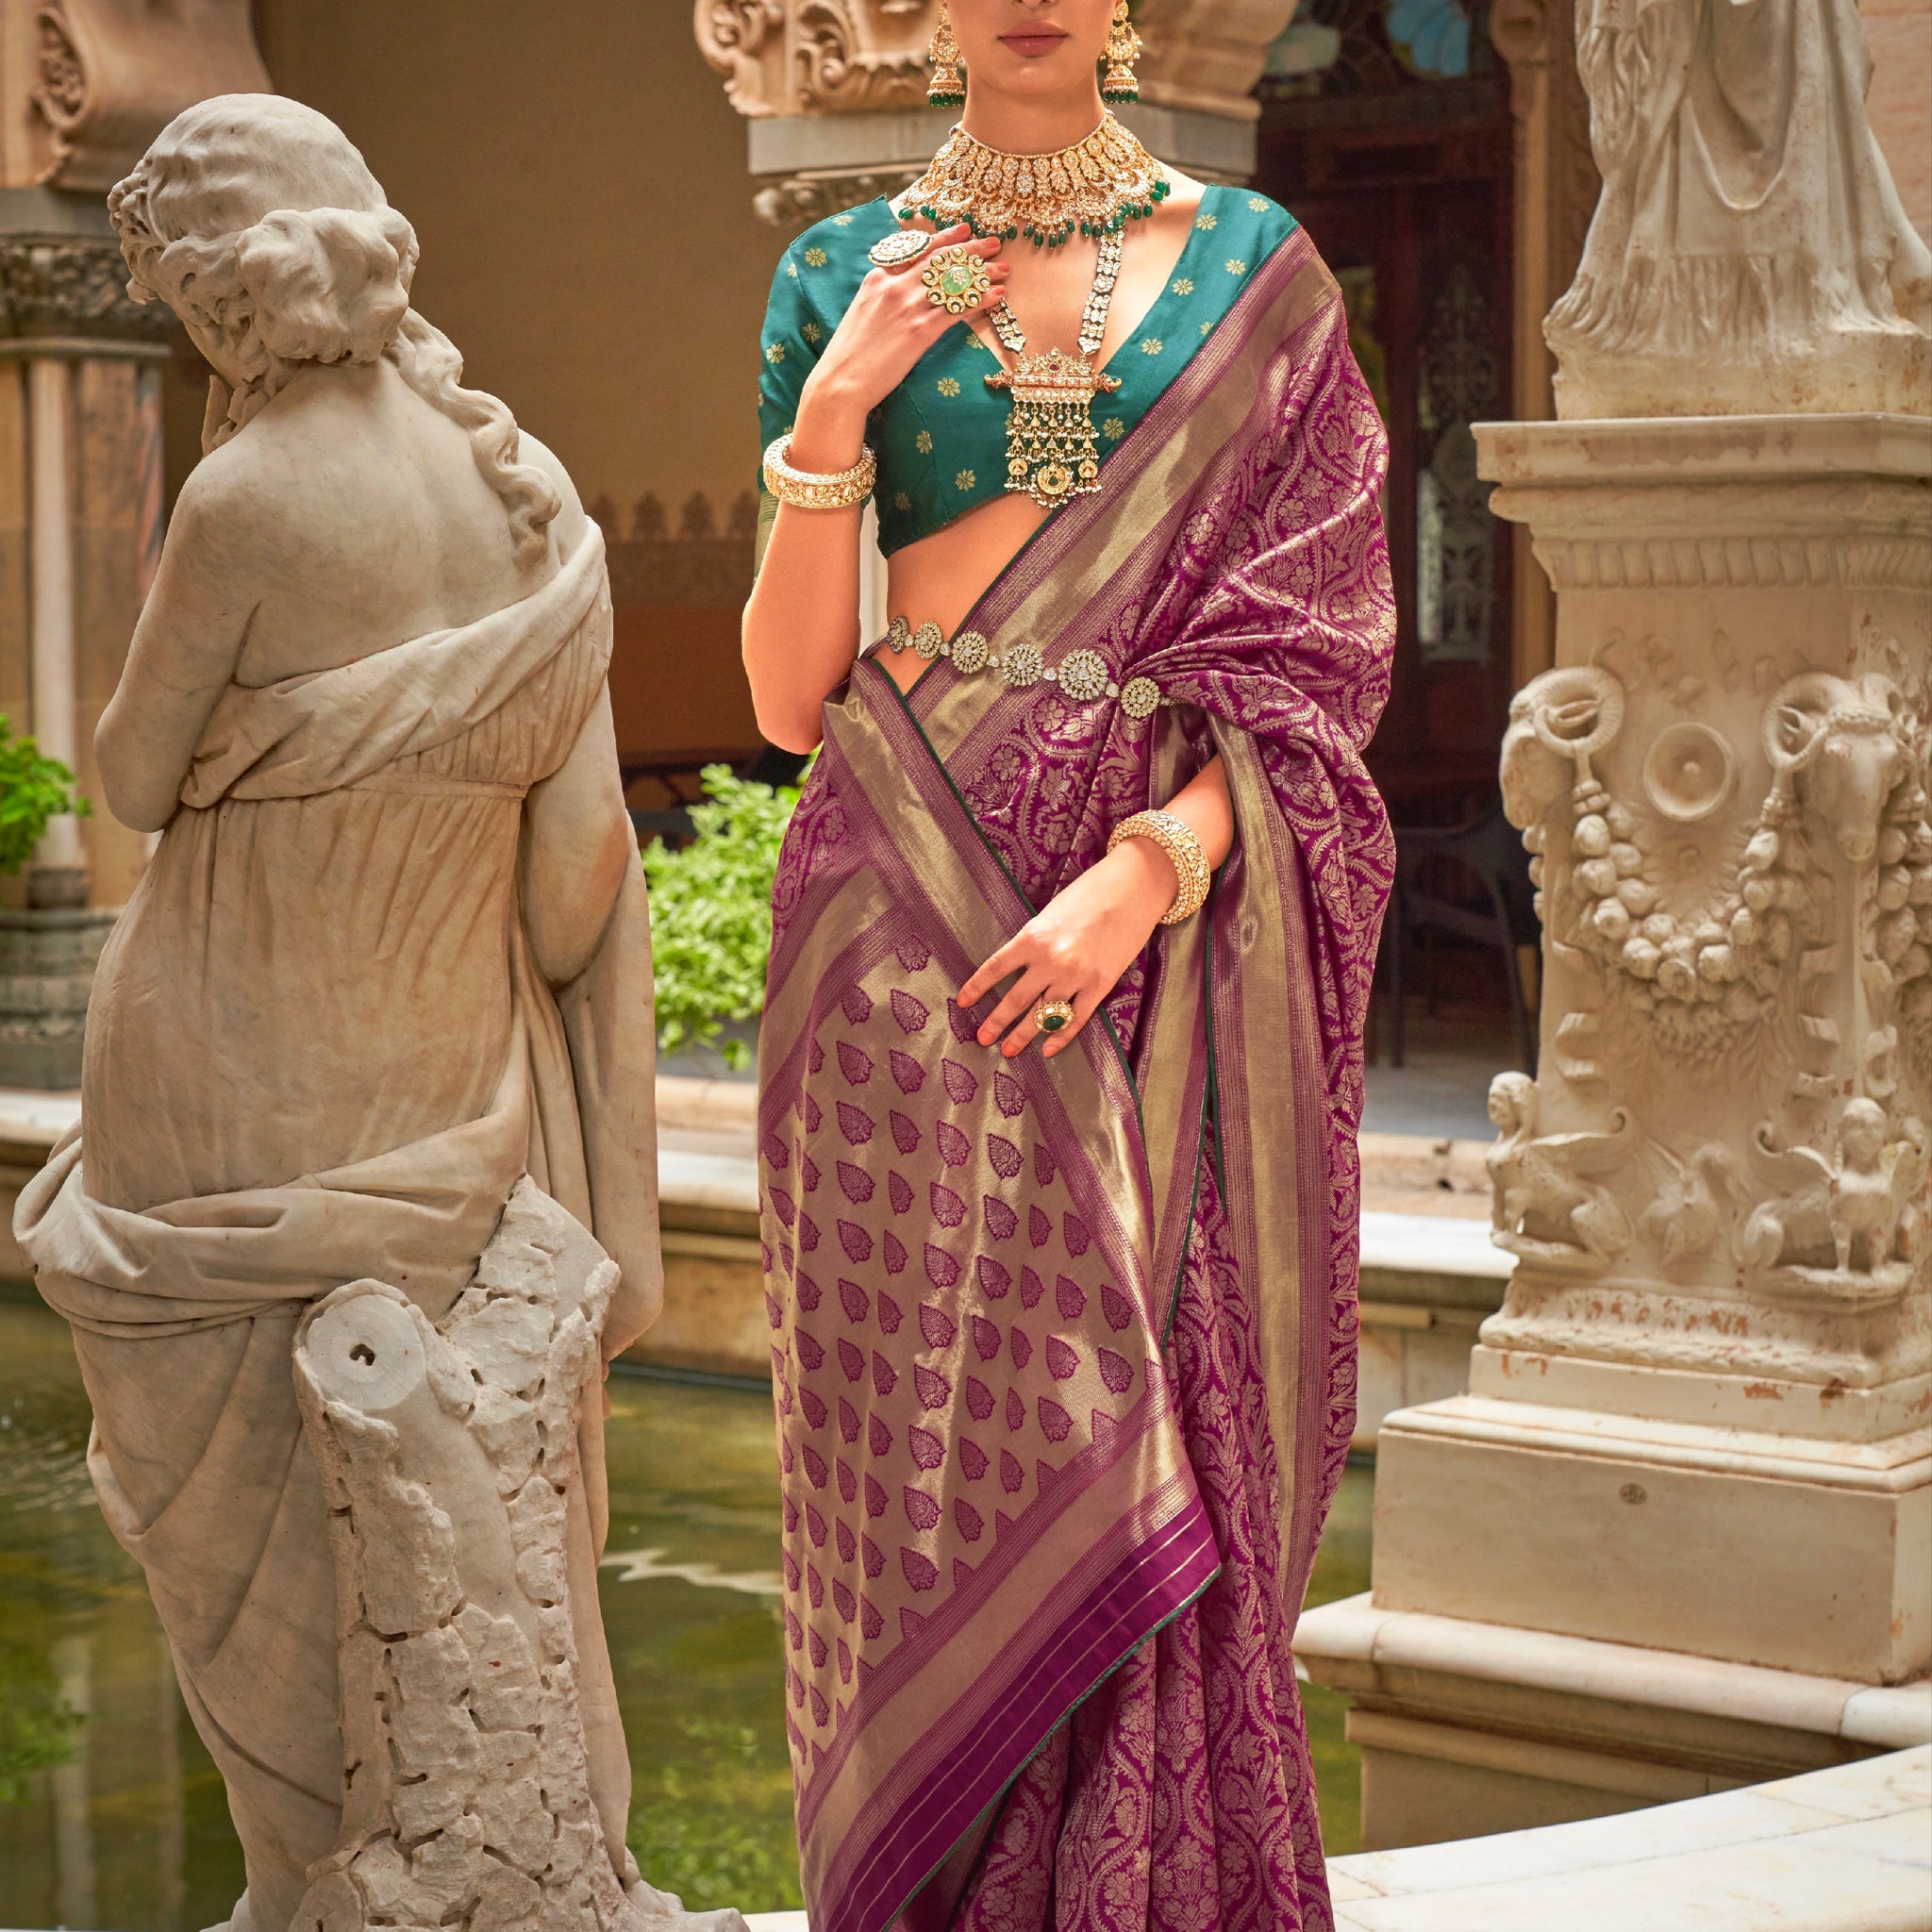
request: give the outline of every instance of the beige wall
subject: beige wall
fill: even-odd
[[[263,56],[277,87],[327,113],[347,130],[423,242],[417,306],[465,351],[470,380],[501,395],[528,428],[558,451],[588,501],[606,491],[625,510],[647,489],[672,508],[702,490],[720,512],[756,475],[757,329],[783,237],[753,217],[743,125],[694,49],[688,6],[670,0],[262,0],[258,13]]]
[[[1867,103],[1869,116],[1890,163],[1907,212],[1922,235],[1932,241],[1932,0],[1860,0],[1874,63],[1874,74]]]

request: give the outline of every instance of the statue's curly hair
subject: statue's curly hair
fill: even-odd
[[[186,321],[235,341],[246,375],[233,391],[217,377],[203,445],[212,450],[240,431],[304,363],[370,363],[387,355],[412,390],[467,431],[480,473],[506,504],[518,557],[529,562],[541,555],[561,499],[543,471],[517,460],[519,435],[512,414],[498,398],[461,386],[462,359],[453,344],[408,306],[419,250],[413,227],[391,207],[358,152],[327,118],[283,96],[238,93],[203,101],[173,121],[108,197],[108,211],[130,273],[129,293],[138,303],[159,299]]]

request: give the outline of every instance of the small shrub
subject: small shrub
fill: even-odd
[[[750,1063],[750,1049],[742,1040],[718,1037],[725,1024],[755,1020],[761,1012],[772,938],[770,902],[780,845],[799,795],[797,788],[777,788],[739,778],[723,764],[705,768],[702,778],[706,800],[691,808],[697,837],[687,846],[673,850],[657,839],[641,854],[650,892],[658,1045],[666,1053],[685,1044],[716,1042],[727,1064],[737,1070]]]
[[[85,817],[90,809],[88,802],[74,791],[74,774],[63,762],[42,756],[33,736],[12,737],[9,720],[0,713],[0,874],[15,875],[30,857],[51,819],[67,812]]]

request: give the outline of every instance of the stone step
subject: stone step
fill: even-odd
[[[1857,1763],[1616,1816],[1420,1847],[1355,1855],[1327,1861],[1337,1932],[1920,1932],[1932,1921],[1932,1749],[1921,1747]],[[795,1911],[749,1915],[751,1932],[809,1932],[806,1913]]]

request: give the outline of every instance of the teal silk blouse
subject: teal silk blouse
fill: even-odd
[[[870,417],[867,435],[879,462],[876,491],[880,549],[889,554],[930,534],[1005,490],[1008,396],[984,386],[998,361],[969,326],[950,327]],[[1093,403],[1102,462],[1160,396],[1230,308],[1254,270],[1294,230],[1294,220],[1274,202],[1248,190],[1210,184],[1169,285],[1106,365],[1123,387]],[[870,267],[870,245],[901,225],[883,198],[817,223],[787,248],[774,277],[761,340],[760,447],[791,428],[804,380]]]

